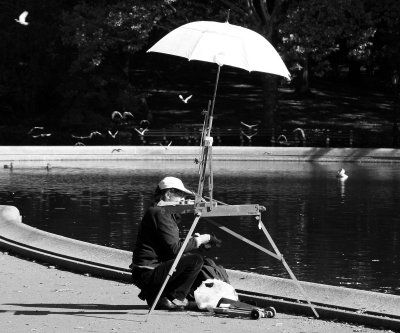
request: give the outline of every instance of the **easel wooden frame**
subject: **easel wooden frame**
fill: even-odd
[[[270,251],[246,238],[210,219],[208,221],[224,231],[256,248],[282,262],[283,265],[311,308],[315,316],[319,317],[318,313],[310,301],[305,291],[286,262],[261,219],[261,213],[266,208],[257,204],[251,205],[227,205],[213,199],[213,181],[212,158],[212,141],[211,133],[215,101],[221,66],[218,67],[212,103],[208,105],[208,109],[204,119],[204,122],[201,141],[202,154],[199,167],[199,181],[197,194],[195,194],[195,199],[194,204],[181,204],[162,207],[172,213],[195,213],[195,218],[175,259],[147,315],[146,322],[155,308],[170,278],[173,274],[180,259],[201,217],[206,218],[226,216],[254,216],[259,228],[263,231],[274,251]],[[206,175],[207,163],[209,166],[209,196],[208,201],[203,198],[204,183]]]

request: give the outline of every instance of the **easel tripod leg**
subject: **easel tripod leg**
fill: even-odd
[[[313,312],[317,319],[319,316],[315,308],[310,301],[305,291],[297,279],[287,263],[274,242],[261,220],[260,219],[260,224],[263,231],[269,241],[271,245],[275,251],[276,254],[281,257],[281,261],[292,279],[295,283],[302,294],[306,300]]]

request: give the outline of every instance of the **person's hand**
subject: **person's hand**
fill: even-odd
[[[207,243],[210,244],[212,246],[220,247],[222,243],[223,242],[219,239],[213,234],[211,234],[210,237],[210,241]]]
[[[223,242],[219,239],[213,234],[211,234],[210,237],[210,241],[206,243],[201,245],[200,248],[203,249],[208,250],[212,247],[214,246],[216,247],[220,247],[222,243]]]
[[[196,233],[195,235],[194,233],[194,238],[196,242],[197,248],[198,248],[203,245],[208,243],[209,242],[211,238],[210,234],[200,234]]]

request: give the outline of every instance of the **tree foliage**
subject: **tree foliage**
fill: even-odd
[[[132,112],[141,107],[142,96],[138,96],[137,87],[137,82],[133,82],[130,77],[132,56],[141,51],[148,42],[150,34],[163,18],[173,11],[171,4],[174,0],[154,1],[156,0],[146,1],[131,0],[127,1],[106,1],[80,2],[70,11],[63,13],[63,42],[74,49],[70,72],[73,78],[67,87],[68,97],[72,104],[68,107],[72,109],[68,117],[70,122],[81,122],[83,118],[93,118],[93,113],[88,113],[88,109],[93,111],[101,117],[96,119],[99,123],[109,121],[110,110],[115,109]],[[80,90],[73,90],[74,86],[81,86]]]
[[[278,49],[294,76],[298,75],[300,86],[304,85],[309,77],[331,75],[337,73],[340,66],[358,70],[364,65],[369,75],[389,80],[393,72],[400,69],[400,3],[396,0],[206,0],[116,0],[108,1],[78,0],[68,1],[64,0],[10,1],[0,0],[0,40],[1,46],[0,69],[0,105],[4,125],[13,123],[42,124],[54,126],[84,124],[92,122],[100,123],[108,117],[110,110],[132,111],[140,106],[140,82],[131,74],[140,62],[144,50],[171,30],[187,22],[198,20],[208,20],[225,21],[230,9],[229,22],[250,28],[264,35]],[[277,81],[273,79],[264,81],[266,111],[271,117],[276,111],[276,97]],[[28,26],[19,25],[14,20],[24,9],[29,11]]]
[[[282,42],[280,47],[290,61],[293,74],[300,78],[300,85],[308,84],[304,80],[304,76],[307,76],[309,71],[316,76],[322,76],[333,69],[336,64],[334,60],[336,55],[340,55],[345,58],[347,63],[352,60],[364,61],[368,58],[371,44],[371,40],[376,30],[373,25],[369,14],[365,11],[362,0],[303,0],[299,1],[292,1],[288,6],[285,13],[282,13],[282,18],[279,27],[279,33]]]
[[[376,33],[372,41],[371,55],[369,61],[371,72],[375,72],[376,69],[381,70],[382,74],[387,77],[395,71],[400,72],[400,3],[396,0],[385,0],[377,1],[365,0],[365,6],[368,12],[370,13],[373,26],[376,30]]]
[[[174,10],[171,6],[172,0],[156,1],[146,1],[131,0],[127,1],[116,1],[112,2],[108,1],[94,2],[90,4],[83,2],[76,5],[71,12],[64,12],[63,19],[64,23],[63,30],[63,41],[68,44],[74,46],[77,50],[77,56],[73,63],[73,70],[90,70],[100,66],[107,56],[109,54],[113,52],[129,55],[133,54],[141,50],[148,41],[149,35],[152,30],[164,16],[168,15]]]
[[[57,80],[59,73],[59,65],[64,61],[63,50],[59,42],[57,26],[59,22],[56,14],[62,7],[62,0],[34,2],[21,8],[30,12],[27,18],[29,25],[23,26],[15,22],[22,10],[18,3],[4,2],[0,12],[0,20],[1,24],[0,33],[2,56],[0,60],[0,93],[1,107],[7,115],[4,119],[11,121],[19,120],[23,117],[30,118],[40,114],[46,105],[54,106],[56,102],[53,95],[48,93],[55,90],[53,82]],[[47,98],[43,98],[44,94]]]

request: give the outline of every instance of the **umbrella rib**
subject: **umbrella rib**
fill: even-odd
[[[194,54],[201,40],[204,36],[204,35],[208,33],[211,34],[215,34],[215,32],[211,30],[200,31],[200,30],[189,28],[186,29],[190,30],[202,33],[201,34],[197,40],[191,51],[190,55],[188,58],[189,61],[192,60],[192,56],[191,55]],[[237,37],[232,34],[230,34],[223,31],[218,32],[220,33],[218,34],[223,35],[230,37],[235,37],[235,38]],[[215,54],[214,56],[216,56]]]
[[[241,40],[242,47],[244,51],[245,55],[245,60],[247,64],[247,69],[250,73],[251,71],[251,67],[248,60],[249,59],[248,52],[245,46],[245,41],[243,40]]]
[[[194,53],[194,52],[199,44],[200,42],[200,41],[204,35],[204,32],[201,32],[201,34],[197,40],[191,51],[190,56],[188,58],[189,62],[190,61],[192,60],[192,56]]]
[[[192,59],[192,55],[198,46],[201,40],[206,32],[210,32],[208,30],[206,31],[202,31],[197,29],[189,28],[191,27],[186,27],[187,30],[195,31],[196,32],[200,32],[200,36],[198,37],[196,42],[194,46],[192,48],[189,56],[187,57],[190,62]]]

